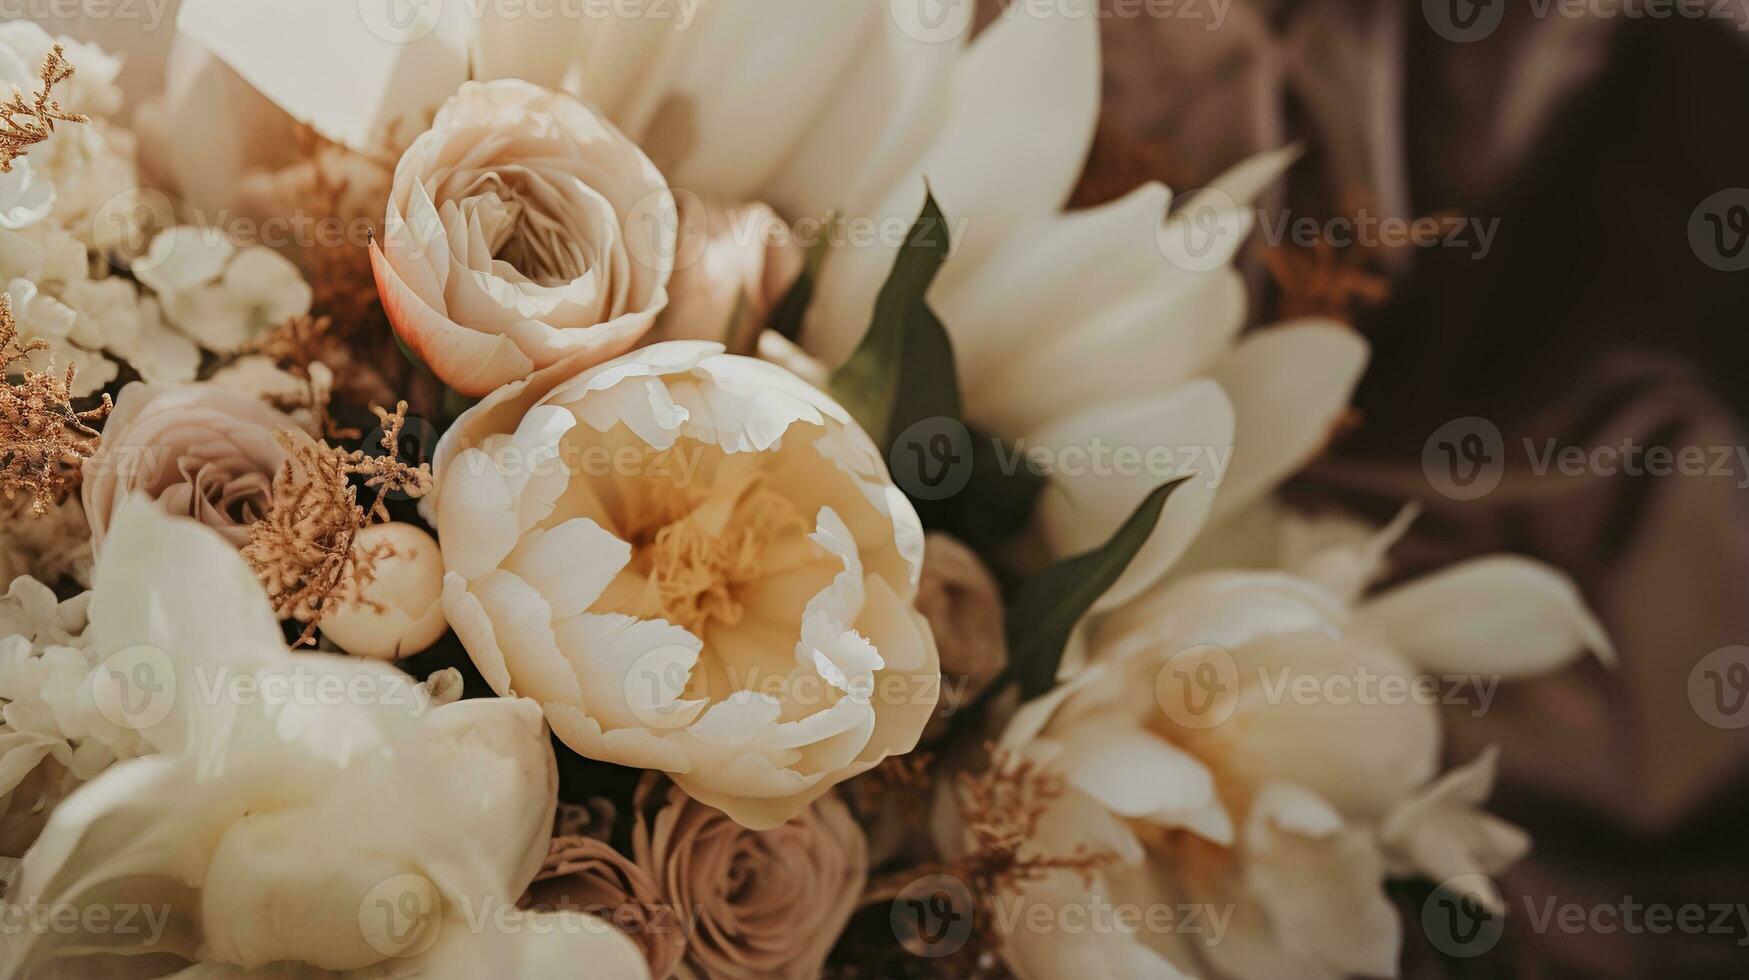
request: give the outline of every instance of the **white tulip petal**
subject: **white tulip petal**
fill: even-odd
[[[1191,755],[1165,741],[1134,728],[1113,724],[1083,723],[1057,735],[1064,752],[1056,761],[1069,783],[1119,815],[1133,818],[1169,812],[1199,810],[1215,803],[1213,778],[1207,768]]]
[[[971,30],[973,5],[952,3],[942,5],[941,20],[925,39],[907,32],[899,17],[879,17],[873,32],[851,57],[851,65],[833,98],[833,111],[817,119],[764,190],[766,198],[785,213],[796,216],[857,215],[872,207],[934,136],[947,110],[939,95],[948,84]]]
[[[1526,558],[1502,555],[1475,559],[1395,588],[1362,606],[1357,614],[1358,624],[1377,633],[1424,671],[1446,674],[1533,675],[1557,669],[1588,649],[1607,661],[1614,659],[1613,646],[1571,579],[1554,568]]]
[[[1304,321],[1272,327],[1249,336],[1211,372],[1232,398],[1236,424],[1234,457],[1216,507],[1216,521],[1259,499],[1322,450],[1345,412],[1369,357],[1368,342],[1350,327],[1337,322]]]
[[[1089,462],[1076,474],[1054,479],[1040,502],[1040,520],[1056,556],[1084,553],[1100,546],[1123,525],[1150,492],[1177,479],[1185,480],[1167,499],[1152,536],[1116,583],[1098,603],[1095,610],[1115,608],[1158,580],[1188,547],[1208,517],[1234,444],[1232,407],[1218,384],[1201,379],[1154,398],[1098,408],[1051,424],[1026,439],[1029,444],[1050,449],[1055,459],[1069,461],[1068,453],[1080,453]],[[1111,468],[1102,473],[1091,464],[1091,453],[1099,448],[1137,453],[1144,465],[1127,472]]]

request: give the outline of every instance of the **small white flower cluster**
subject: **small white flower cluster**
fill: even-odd
[[[116,379],[123,360],[148,382],[185,382],[196,377],[202,350],[231,354],[280,319],[309,312],[311,292],[293,264],[264,246],[239,250],[217,232],[180,227],[160,233],[147,244],[145,231],[165,220],[163,198],[142,187],[136,166],[136,136],[118,121],[123,96],[116,80],[121,61],[96,47],[49,35],[34,23],[16,21],[0,24],[0,98],[19,90],[28,101],[39,87],[38,66],[57,42],[77,71],[52,95],[65,109],[89,116],[89,124],[62,124],[0,178],[0,289],[10,294],[23,339],[47,341],[49,348],[32,358],[32,367],[76,365],[75,395],[88,396]],[[131,266],[138,282],[111,271]]]
[[[94,653],[84,638],[89,591],[62,602],[49,587],[28,576],[20,576],[0,600],[0,692],[0,857],[18,857],[34,838],[49,811],[71,791],[121,758],[139,754],[138,736],[104,719],[89,694],[89,677],[96,666]]]

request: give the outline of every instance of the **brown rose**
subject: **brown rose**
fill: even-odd
[[[975,553],[955,538],[936,531],[926,534],[925,553],[916,605],[933,630],[940,653],[944,687],[956,696],[943,696],[925,733],[926,742],[945,735],[952,711],[966,707],[1006,666],[1007,656],[1003,622],[1004,608],[997,582]]]
[[[811,980],[816,976],[857,905],[867,880],[867,843],[847,807],[833,794],[822,796],[796,817],[770,831],[750,831],[716,809],[697,802],[656,774],[649,774],[637,789],[633,849],[637,864],[651,873],[667,904],[694,919],[684,966],[714,980]]]
[[[549,911],[582,911],[606,920],[625,933],[636,943],[649,963],[652,980],[663,980],[673,974],[687,947],[684,925],[674,907],[664,903],[652,877],[604,841],[585,836],[563,836],[552,839],[547,860],[523,899],[523,907]]]

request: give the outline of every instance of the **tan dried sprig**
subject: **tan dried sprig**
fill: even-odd
[[[371,362],[371,358],[359,356],[359,348],[365,341],[357,337],[350,339],[342,336],[331,317],[302,315],[283,321],[245,348],[245,352],[265,356],[298,379],[312,380],[316,364],[325,365],[330,371],[327,384],[343,403],[360,406],[383,402],[393,396],[390,381]]]
[[[428,465],[409,465],[398,458],[399,435],[405,423],[406,402],[400,402],[394,411],[372,408],[381,421],[383,455],[296,440],[282,433],[281,442],[292,455],[275,476],[273,502],[268,514],[252,527],[251,539],[241,552],[260,578],[279,617],[306,624],[297,644],[312,642],[323,615],[334,607],[356,601],[381,612],[382,606],[363,597],[363,589],[375,578],[377,562],[395,553],[386,543],[363,551],[355,547],[359,531],[372,524],[390,520],[385,498],[393,492],[415,499],[430,491],[433,480]],[[369,508],[360,504],[354,477],[364,477],[363,486],[375,493]]]
[[[1320,241],[1307,248],[1287,243],[1265,249],[1262,259],[1279,290],[1277,317],[1284,320],[1305,317],[1329,317],[1352,322],[1362,308],[1377,306],[1390,297],[1389,279],[1373,267],[1371,255],[1366,250],[1344,249],[1340,253],[1327,242]]]
[[[310,364],[323,359],[323,355],[334,341],[331,318],[323,316],[298,315],[280,323],[246,346],[243,352],[264,355],[298,377],[307,377]]]
[[[24,94],[15,89],[10,100],[0,104],[0,172],[10,173],[14,161],[25,154],[30,147],[46,140],[53,134],[57,122],[88,123],[89,117],[65,110],[51,97],[54,86],[69,79],[75,72],[74,66],[65,59],[63,47],[57,43],[45,57],[39,73],[41,87],[30,102],[26,103]]]
[[[113,406],[107,393],[95,408],[79,412],[73,405],[72,387],[77,368],[70,364],[63,374],[55,374],[51,360],[48,371],[36,372],[24,366],[32,354],[49,348],[42,340],[20,341],[9,294],[0,293],[0,394],[0,493],[9,501],[22,493],[32,497],[31,514],[40,517],[78,486],[82,463],[96,452],[100,436],[95,426],[107,417]]]
[[[313,307],[339,318],[349,334],[355,335],[386,324],[386,317],[382,310],[368,249],[348,241],[329,247],[318,246],[305,251],[305,272],[314,292]],[[326,161],[328,155],[349,152],[325,141],[312,129],[300,129],[300,141],[312,165],[312,189],[307,199],[317,218],[348,224],[356,217],[346,203],[351,186],[349,181],[333,174]]]
[[[1068,854],[1052,854],[1039,850],[1036,839],[1039,824],[1050,806],[1062,797],[1066,786],[1061,775],[1041,766],[1037,761],[996,750],[988,767],[981,773],[959,775],[957,784],[963,819],[973,843],[952,867],[985,901],[998,892],[1056,871],[1071,871],[1090,882],[1093,871],[1112,860],[1112,854],[1090,852],[1083,844]]]
[[[1092,851],[1082,844],[1067,854],[1047,852],[1037,839],[1039,826],[1050,806],[1061,798],[1066,788],[1062,777],[1035,761],[990,747],[990,764],[980,773],[961,773],[956,780],[962,818],[970,840],[964,852],[956,859],[903,869],[872,883],[864,898],[865,905],[893,901],[921,877],[936,874],[950,875],[964,884],[972,902],[973,932],[963,950],[934,964],[952,976],[986,976],[999,967],[991,953],[999,949],[1003,938],[997,929],[996,898],[1022,884],[1061,870],[1076,874],[1089,884],[1095,871],[1115,859],[1111,854]],[[908,778],[908,772],[895,772],[896,779]]]

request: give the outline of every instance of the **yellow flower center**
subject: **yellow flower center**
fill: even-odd
[[[633,565],[652,585],[657,616],[699,635],[711,621],[733,626],[743,619],[742,590],[763,577],[765,550],[782,535],[809,530],[791,501],[769,488],[764,474],[749,474],[745,478],[706,488],[665,486],[650,492],[624,530],[634,546]]]

